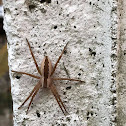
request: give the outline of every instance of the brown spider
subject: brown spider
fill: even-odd
[[[21,105],[18,109],[20,109],[31,96],[31,100],[27,109],[26,115],[27,113],[28,115],[28,111],[31,104],[33,100],[33,99],[41,87],[48,88],[50,89],[54,96],[60,108],[64,114],[64,116],[67,112],[68,113],[61,99],[60,98],[60,97],[55,86],[52,82],[54,81],[52,80],[67,80],[74,81],[85,82],[77,79],[63,78],[53,78],[52,76],[55,71],[56,68],[65,50],[68,43],[67,43],[58,59],[53,69],[52,64],[49,58],[47,57],[49,56],[45,56],[41,64],[41,66],[40,70],[36,61],[33,53],[31,49],[30,44],[26,38],[27,44],[28,42],[29,49],[33,58],[34,62],[38,72],[40,75],[40,77],[35,75],[23,72],[16,71],[12,70],[12,72],[15,72],[20,74],[24,74],[32,77],[35,78],[39,79],[38,83],[36,85],[30,94],[26,99]]]

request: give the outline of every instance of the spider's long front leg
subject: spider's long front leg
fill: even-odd
[[[56,99],[56,100],[59,105],[59,106],[64,114],[64,116],[67,112],[68,113],[61,99],[60,98],[60,97],[54,85],[50,85],[52,86],[50,88],[53,94]]]
[[[32,52],[30,44],[28,40],[27,39],[26,37],[27,44],[28,42],[29,49],[34,61],[36,67],[40,75],[42,75],[37,63],[34,56],[33,52]]]
[[[40,82],[38,82],[36,86],[35,86],[30,94],[26,99],[20,106],[18,109],[20,109],[25,103],[32,95],[37,89],[37,88],[40,84]]]
[[[21,72],[12,70],[10,71],[15,72],[20,74],[24,74],[30,76],[34,78],[40,79],[40,77],[35,75],[23,72]]]
[[[64,48],[62,52],[57,61],[52,71],[50,76],[52,76],[55,71],[56,68],[58,63],[59,63],[60,60],[66,48],[68,43],[67,43]]]

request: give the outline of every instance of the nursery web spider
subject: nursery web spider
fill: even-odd
[[[33,52],[32,52],[30,44],[27,39],[26,39],[29,49],[34,61],[36,67],[38,72],[41,75],[39,76],[38,76],[31,74],[23,72],[16,71],[12,70],[12,72],[15,72],[20,74],[24,74],[32,77],[35,78],[39,79],[38,83],[36,85],[33,89],[29,96],[26,99],[21,105],[18,109],[20,109],[31,96],[31,100],[28,106],[26,114],[28,114],[28,111],[31,104],[33,100],[33,99],[41,87],[45,88],[49,88],[54,96],[60,108],[64,114],[64,116],[67,112],[68,113],[60,97],[54,84],[53,85],[53,80],[65,80],[74,81],[85,82],[77,79],[65,78],[56,78],[52,77],[52,76],[56,69],[57,65],[59,62],[65,50],[68,43],[65,46],[63,50],[56,63],[54,67],[52,67],[52,64],[49,58],[47,57],[49,56],[45,56],[41,64],[41,68],[39,69],[38,65],[35,59]]]

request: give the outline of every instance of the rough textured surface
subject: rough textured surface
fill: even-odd
[[[118,50],[119,50],[118,53],[118,62],[119,60],[118,65],[118,88],[117,93],[118,93],[117,97],[118,101],[118,106],[117,113],[118,111],[118,116],[117,120],[118,126],[126,126],[126,29],[125,31],[126,27],[126,1],[124,0],[119,0],[118,12],[119,18],[119,25],[118,29],[119,27],[118,42],[119,43]]]
[[[4,10],[5,14],[4,21],[4,27],[6,31],[8,40],[9,64],[10,69],[31,73],[38,74],[29,51],[25,38],[27,38],[30,42],[37,61],[39,66],[45,54],[48,55],[52,61],[53,65],[55,63],[65,44],[68,42],[67,52],[60,61],[54,76],[58,76],[74,78],[78,78],[87,82],[85,83],[78,83],[66,81],[59,81],[55,82],[56,86],[61,97],[69,112],[69,115],[65,117],[61,111],[53,96],[49,90],[41,89],[35,98],[27,116],[25,111],[26,111],[28,104],[25,105],[22,109],[18,110],[19,105],[24,101],[34,87],[38,80],[32,78],[24,75],[19,75],[10,71],[12,90],[14,117],[14,126],[41,126],[39,125],[47,126],[116,126],[115,121],[116,115],[115,111],[116,103],[116,88],[115,84],[116,70],[116,45],[117,37],[116,39],[117,25],[117,4],[116,0],[80,0],[76,1],[70,0],[65,0],[59,1],[53,0],[44,2],[37,0],[19,0],[15,1],[11,0],[4,0]],[[70,86],[72,88],[66,88]]]

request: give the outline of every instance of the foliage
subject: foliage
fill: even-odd
[[[7,48],[7,44],[5,44],[0,50],[0,77],[4,75],[8,70],[8,57]]]

